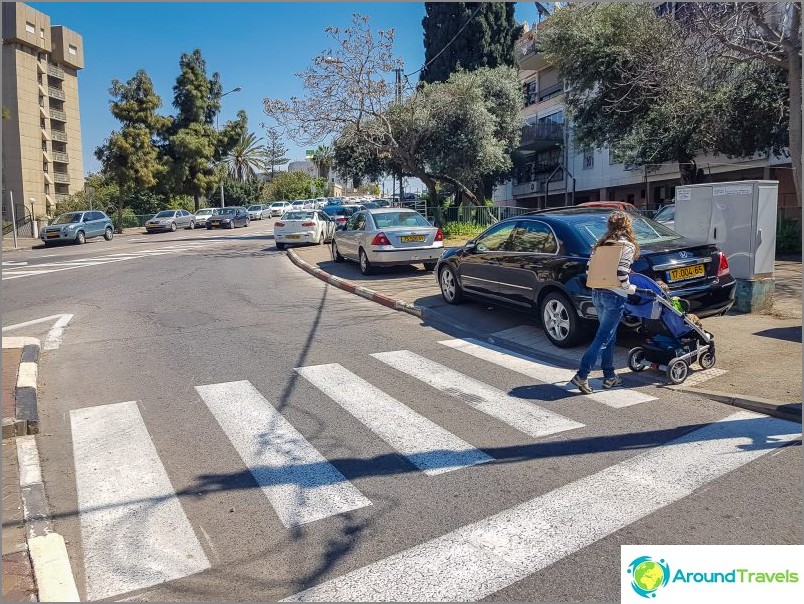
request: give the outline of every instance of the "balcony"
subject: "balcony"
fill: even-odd
[[[521,197],[539,195],[544,195],[548,192],[547,179],[542,179],[529,182],[512,185],[512,193],[514,197]],[[549,181],[549,194],[563,192],[565,187],[561,170]]]
[[[55,183],[60,184],[70,184],[70,179],[69,174],[62,172],[54,172],[53,177]]]
[[[555,122],[539,122],[539,123],[527,125],[523,128],[521,138],[519,150],[524,151],[543,151],[557,145],[563,143],[564,134],[563,125]]]
[[[65,112],[54,109],[50,109],[49,114],[51,119],[54,119],[63,122],[67,122],[67,117]]]
[[[66,152],[54,151],[52,153],[53,160],[56,162],[65,163],[69,162],[68,154]]]
[[[55,130],[51,130],[52,140],[67,143],[67,136],[66,132]]]
[[[65,76],[64,71],[60,66],[49,63],[47,65],[47,75],[63,80]]]
[[[65,99],[65,93],[61,90],[52,86],[48,86],[48,95],[49,97],[64,101]]]

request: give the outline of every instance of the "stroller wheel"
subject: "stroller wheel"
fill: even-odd
[[[707,351],[700,355],[698,362],[703,369],[708,369],[712,368],[715,364],[716,358],[715,353],[711,351]]]
[[[684,382],[688,374],[689,369],[686,361],[680,359],[670,360],[667,369],[667,378],[674,384],[680,384]]]
[[[645,350],[641,347],[635,347],[629,351],[628,358],[628,366],[632,371],[637,372],[644,370],[646,366],[642,365],[645,358]]]

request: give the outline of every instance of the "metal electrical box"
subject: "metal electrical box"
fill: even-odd
[[[774,270],[777,222],[778,181],[749,180],[680,186],[676,188],[675,217],[674,230],[693,241],[703,243],[714,243],[727,254],[731,275],[737,279],[750,280],[771,275]]]

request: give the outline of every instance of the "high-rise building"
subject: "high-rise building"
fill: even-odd
[[[8,192],[12,191],[18,220],[22,211],[29,214],[33,206],[34,218],[53,214],[57,200],[80,191],[84,183],[77,74],[84,65],[83,37],[62,25],[51,26],[49,16],[20,2],[8,3],[2,5],[3,35],[2,105],[4,112],[2,141],[3,157],[4,220],[8,206]]]

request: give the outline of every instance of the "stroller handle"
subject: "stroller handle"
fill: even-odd
[[[656,296],[657,294],[656,292],[650,289],[642,288],[636,288],[635,292],[639,294]]]

